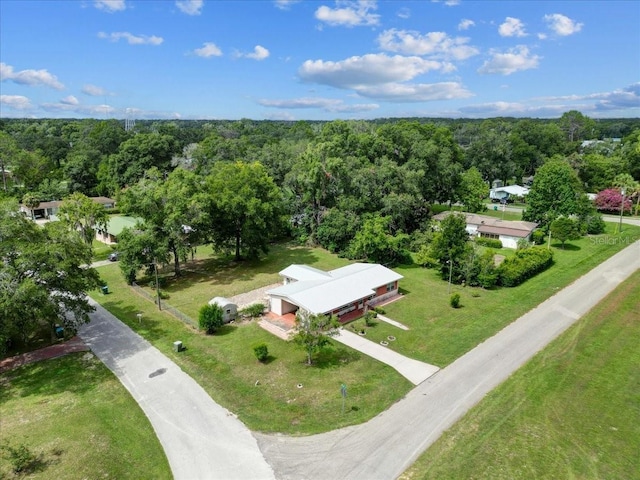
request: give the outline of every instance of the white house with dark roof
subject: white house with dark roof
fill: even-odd
[[[466,222],[466,231],[473,237],[479,237],[499,239],[505,248],[517,248],[518,241],[522,239],[531,240],[531,234],[538,224],[532,222],[503,220],[493,217],[477,214],[446,211],[432,217],[439,222],[452,213],[461,213],[465,216]]]
[[[344,322],[364,314],[366,308],[398,294],[398,282],[403,276],[379,264],[356,263],[326,272],[306,265],[291,265],[279,273],[283,278],[283,285],[267,291],[269,299],[269,310],[279,316],[295,312],[301,308],[313,314],[335,315]]]

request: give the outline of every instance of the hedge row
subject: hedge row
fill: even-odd
[[[502,248],[502,242],[498,239],[483,237],[477,237],[476,236],[475,241],[477,245],[484,246],[489,248],[498,249]]]
[[[543,247],[533,247],[517,251],[514,257],[506,258],[498,269],[499,273],[500,284],[507,287],[512,287],[520,284],[551,266],[553,262],[553,255],[551,251]]]

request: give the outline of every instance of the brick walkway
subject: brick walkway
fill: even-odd
[[[76,336],[63,343],[56,344],[33,351],[0,360],[0,373],[31,363],[52,358],[56,358],[71,353],[86,351],[90,350],[81,338]]]

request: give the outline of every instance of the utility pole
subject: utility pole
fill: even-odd
[[[159,283],[158,282],[158,268],[157,259],[158,258],[154,257],[154,263],[155,281],[157,297],[158,310],[162,310],[161,306],[160,287]]]

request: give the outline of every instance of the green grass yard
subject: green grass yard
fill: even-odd
[[[401,480],[470,478],[479,479],[547,479],[568,478],[591,479],[638,479],[640,470],[640,351],[640,270],[621,285],[587,315],[495,390],[448,431],[401,476]]]
[[[79,353],[56,359],[42,361],[0,374],[0,445],[8,444],[15,448],[25,444],[39,459],[34,470],[27,478],[58,479],[82,478],[153,479],[172,479],[168,462],[151,426],[141,409],[113,374],[98,360],[90,354]],[[12,465],[0,451],[0,478],[13,478]]]
[[[253,430],[302,434],[315,433],[365,421],[389,407],[410,389],[411,385],[393,370],[358,353],[336,344],[315,367],[304,367],[304,353],[299,347],[285,342],[260,329],[255,323],[227,326],[216,336],[205,336],[184,325],[136,294],[124,283],[117,264],[99,269],[113,293],[105,296],[94,295],[104,306],[177,362],[207,390],[213,399],[237,414]],[[462,309],[450,308],[447,282],[440,279],[435,271],[413,266],[400,266],[394,269],[406,277],[400,282],[404,298],[385,307],[386,315],[410,327],[407,332],[380,321],[367,329],[367,338],[377,342],[391,335],[397,338],[388,347],[408,356],[443,367],[627,245],[640,237],[640,228],[628,226],[621,236],[612,234],[615,226],[609,225],[607,234],[572,242],[564,250],[554,243],[555,266],[518,287],[487,290],[452,285],[451,292],[461,293]],[[251,263],[239,263],[207,257],[208,252],[199,250],[200,259],[186,266],[186,275],[177,281],[170,281],[164,290],[170,294],[167,302],[196,319],[199,308],[214,296],[229,296],[279,281],[278,271],[292,263],[308,264],[325,270],[344,265],[346,261],[319,249],[277,245],[267,259]],[[251,348],[257,342],[266,342],[273,359],[265,365],[257,363]],[[350,391],[348,411],[344,416],[340,412],[339,385],[347,382]],[[171,348],[174,340],[182,340],[189,349],[176,355]],[[144,320],[140,325],[135,316],[142,311]]]

